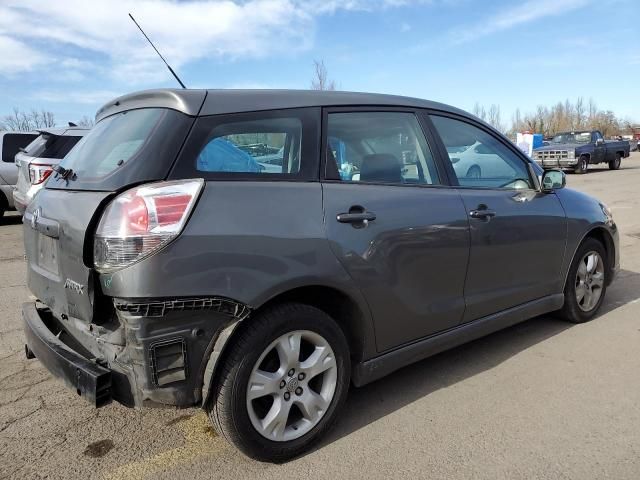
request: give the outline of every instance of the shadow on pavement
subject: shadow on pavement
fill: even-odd
[[[17,225],[21,223],[22,221],[22,216],[16,212],[5,212],[4,216],[0,217],[0,226],[7,225]]]
[[[319,447],[337,440],[435,391],[450,386],[496,366],[517,354],[566,330],[575,326],[548,315],[544,315],[527,321],[406,367],[380,380],[360,388],[351,388],[345,407],[336,427]],[[629,303],[634,303],[640,299],[640,273],[622,270],[614,283],[608,289],[606,298],[598,317]],[[592,321],[598,321],[597,317]]]

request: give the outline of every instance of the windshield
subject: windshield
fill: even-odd
[[[53,175],[47,183],[47,188],[62,188],[88,190],[111,190],[120,188],[131,183],[161,179],[165,178],[185,137],[191,121],[187,116],[176,111],[157,108],[148,108],[122,112],[108,117],[96,124],[86,136],[82,138],[59,165],[65,169],[73,171],[71,175]]]
[[[565,133],[560,133],[554,136],[550,142],[552,144],[569,144],[574,143],[587,144],[591,142],[591,132],[569,132]]]

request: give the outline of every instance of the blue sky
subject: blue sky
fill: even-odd
[[[131,11],[190,88],[309,88],[314,59],[323,59],[331,77],[344,90],[383,92],[432,99],[470,110],[475,103],[500,105],[504,122],[518,106],[524,112],[568,98],[593,98],[600,107],[640,122],[640,0],[535,0],[515,1],[445,0],[260,0],[238,1],[201,0],[197,2],[161,0],[66,0],[62,2],[35,0],[0,0],[0,115],[9,114],[13,106],[23,109],[44,108],[55,112],[59,123],[94,115],[96,110],[112,97],[136,90],[177,85],[126,15]]]

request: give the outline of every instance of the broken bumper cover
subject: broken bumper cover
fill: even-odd
[[[56,337],[46,324],[34,303],[24,303],[22,309],[22,313],[27,347],[53,375],[63,380],[66,385],[75,390],[81,396],[97,407],[105,405],[112,400],[112,378],[111,371],[86,358],[79,353],[73,350]]]
[[[230,300],[217,297],[209,298],[129,300],[113,299],[117,321],[105,328],[106,322],[101,325],[85,323],[73,318],[58,319],[46,306],[39,303],[27,303],[23,305],[24,328],[27,339],[27,357],[32,352],[54,376],[61,378],[72,389],[98,407],[107,403],[112,399],[128,407],[155,406],[170,406],[187,407],[201,403],[205,368],[219,334],[228,326],[245,318],[250,312],[249,307]]]

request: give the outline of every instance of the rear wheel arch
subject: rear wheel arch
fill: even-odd
[[[352,364],[362,361],[367,351],[367,340],[374,342],[369,336],[373,335],[372,325],[367,319],[367,314],[362,305],[348,294],[336,288],[320,285],[310,285],[287,290],[274,296],[252,311],[248,317],[234,322],[228,326],[213,340],[206,358],[202,359],[203,368],[202,399],[202,407],[206,406],[212,400],[211,393],[221,373],[221,367],[229,353],[230,347],[241,335],[244,329],[249,328],[256,313],[287,303],[294,303],[312,306],[324,312],[334,320],[343,332],[347,340]]]

